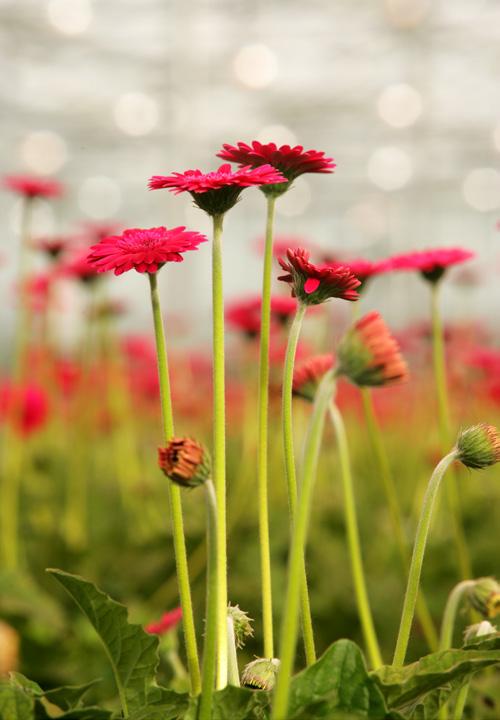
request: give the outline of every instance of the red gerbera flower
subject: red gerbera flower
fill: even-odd
[[[313,401],[319,384],[324,375],[334,366],[334,358],[333,354],[324,354],[311,357],[301,363],[295,368],[293,376],[293,394],[308,400]]]
[[[198,206],[211,216],[222,215],[234,205],[243,189],[247,187],[283,182],[285,178],[274,168],[268,164],[255,168],[249,166],[233,171],[229,164],[224,164],[215,172],[203,173],[199,170],[189,170],[183,173],[174,173],[169,176],[155,176],[151,177],[148,184],[150,189],[159,189],[166,188],[177,194],[184,192],[189,192]]]
[[[332,158],[326,158],[324,152],[313,150],[304,151],[301,145],[293,147],[286,145],[279,147],[274,143],[263,144],[254,140],[250,145],[240,142],[235,146],[224,144],[222,150],[216,155],[225,160],[237,163],[241,166],[257,167],[268,164],[273,166],[285,176],[286,181],[277,185],[262,187],[263,192],[273,195],[280,195],[288,189],[295,178],[305,173],[332,173],[336,165]]]
[[[330,298],[336,297],[351,301],[357,300],[359,296],[356,290],[361,284],[349,268],[342,266],[330,267],[326,266],[320,267],[309,262],[309,252],[301,248],[295,250],[288,249],[287,253],[288,263],[282,259],[278,261],[287,274],[279,277],[281,281],[288,282],[292,287],[292,296],[297,298],[300,302],[310,305],[320,304]]]
[[[339,365],[339,372],[345,375],[355,384],[361,386],[383,386],[408,379],[408,368],[400,352],[399,345],[392,335],[379,313],[372,311],[359,320],[346,334],[340,344],[338,349]]]
[[[148,624],[145,628],[146,632],[153,634],[162,635],[175,627],[182,619],[182,610],[180,606],[171,611],[164,613],[161,617],[159,621]]]
[[[464,262],[476,256],[473,252],[460,248],[441,248],[407,253],[393,256],[385,261],[385,270],[418,270],[426,280],[434,283],[439,281],[448,267]]]
[[[138,272],[156,273],[166,262],[183,262],[181,253],[191,250],[196,250],[201,242],[205,242],[207,238],[198,232],[186,231],[184,226],[168,230],[164,227],[145,229],[132,228],[126,230],[120,235],[106,237],[97,244],[92,246],[87,259],[92,266],[99,272],[114,270],[115,275],[134,269]]]
[[[42,197],[59,197],[63,192],[63,185],[57,181],[29,175],[9,175],[4,178],[3,183],[5,187],[27,198]]]

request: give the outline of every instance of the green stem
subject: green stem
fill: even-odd
[[[228,666],[227,653],[227,558],[226,535],[226,474],[225,421],[225,360],[224,337],[224,311],[221,237],[222,238],[223,215],[213,216],[212,276],[213,334],[213,388],[214,400],[213,457],[213,475],[217,505],[217,584],[218,588],[217,627],[217,669],[216,688],[221,689],[227,685],[227,670]]]
[[[29,300],[25,284],[28,274],[29,268],[28,264],[31,234],[31,227],[34,198],[26,198],[23,202],[21,213],[20,230],[20,243],[18,277],[19,305],[19,315],[14,342],[14,352],[12,362],[12,372],[15,383],[20,380],[24,371],[26,343],[28,339],[30,320],[30,311]]]
[[[443,475],[457,456],[458,451],[454,449],[439,462],[434,471],[429,482],[424,498],[416,534],[403,608],[393,662],[393,666],[402,666],[404,663],[412,625],[426,545],[436,499]]]
[[[228,614],[227,620],[228,642],[228,681],[230,685],[240,687],[240,682],[237,656],[236,639],[233,618]]]
[[[395,539],[405,577],[408,571],[410,563],[410,556],[407,539],[403,526],[402,515],[396,488],[384,444],[379,424],[374,409],[372,393],[369,387],[362,387],[361,392],[365,418],[369,436],[382,484],[390,516]],[[425,637],[430,649],[434,652],[437,648],[438,642],[437,633],[423,593],[420,592],[417,601],[416,612]]]
[[[292,411],[293,401],[293,375],[296,351],[301,328],[307,305],[299,304],[295,317],[290,328],[284,367],[282,394],[282,425],[285,466],[291,527],[293,527],[297,506],[297,486],[293,434],[293,415]],[[306,571],[304,558],[302,558],[302,578],[300,588],[300,601],[302,632],[307,666],[312,664],[316,661],[316,656],[312,621]]]
[[[460,688],[455,705],[453,715],[453,720],[463,720],[465,707],[470,686],[470,682],[468,682]]]
[[[258,410],[258,492],[261,577],[263,626],[264,656],[272,658],[274,654],[273,621],[271,566],[269,531],[268,489],[268,406],[269,384],[269,357],[270,335],[271,305],[271,285],[274,211],[276,198],[269,195],[267,202],[267,215],[263,273],[260,340],[259,383]]]
[[[367,592],[362,559],[358,524],[353,483],[350,460],[348,442],[342,417],[336,405],[331,401],[330,406],[330,415],[335,431],[337,441],[345,504],[345,519],[350,559],[358,612],[365,642],[372,667],[376,669],[383,664],[375,629]]]
[[[199,715],[198,720],[210,720],[212,716],[212,701],[216,671],[218,595],[217,556],[217,504],[214,486],[211,480],[207,480],[204,485],[206,496],[207,518],[207,587],[206,610],[206,628],[204,641],[203,664],[202,691],[199,708]]]
[[[296,648],[301,585],[303,581],[304,553],[307,536],[307,529],[321,443],[328,406],[333,391],[334,383],[333,370],[324,376],[317,392],[305,442],[301,475],[300,495],[294,520],[288,566],[288,579],[280,637],[280,665],[275,692],[271,718],[275,720],[283,720],[287,719],[288,698]]]
[[[195,695],[199,694],[201,688],[199,664],[190,587],[183,522],[181,495],[180,487],[168,481],[169,500],[171,511],[174,547],[180,600],[183,616],[183,627],[188,670],[190,678],[191,694]],[[157,274],[149,274],[151,298],[156,346],[162,417],[164,438],[166,443],[170,440],[174,432],[174,427],[171,398],[169,373],[165,338],[157,282]]]
[[[449,595],[443,616],[440,635],[439,650],[443,651],[452,647],[453,641],[453,635],[455,627],[455,622],[458,608],[465,592],[470,588],[474,586],[474,580],[466,580],[457,584],[453,589]],[[446,703],[439,709],[438,720],[447,720],[448,716],[448,703]]]
[[[433,350],[433,364],[437,397],[439,425],[442,450],[444,453],[451,442],[451,430],[450,415],[447,385],[444,337],[439,305],[439,283],[434,283],[431,288],[431,303]],[[457,554],[460,573],[463,579],[471,578],[472,574],[471,562],[463,528],[463,523],[457,484],[457,472],[452,472],[446,485],[446,492]]]

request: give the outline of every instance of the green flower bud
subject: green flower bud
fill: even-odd
[[[477,579],[472,587],[468,591],[467,597],[472,607],[478,611],[485,618],[493,619],[500,614],[500,584],[492,577],[485,577]]]
[[[465,430],[459,435],[456,446],[458,453],[458,459],[466,466],[475,469],[481,469],[497,463],[500,459],[500,436],[497,430],[494,426],[481,423]]]
[[[258,658],[245,666],[242,675],[242,684],[247,687],[263,690],[272,690],[275,684],[276,678],[280,665],[280,661],[274,658],[270,659],[262,658]]]

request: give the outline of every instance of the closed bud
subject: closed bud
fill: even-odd
[[[184,487],[196,487],[204,483],[209,478],[211,471],[210,456],[204,447],[192,438],[173,438],[166,447],[158,449],[159,466],[166,476],[173,482]]]
[[[408,369],[405,361],[402,356],[397,342],[391,334],[382,317],[376,312],[371,312],[354,324],[341,341],[338,351],[339,373],[344,375],[355,384],[359,386],[384,386],[406,380],[408,376]]]
[[[500,436],[496,427],[481,423],[465,430],[459,435],[456,446],[458,453],[457,457],[465,466],[475,469],[481,469],[497,463],[500,459]]]
[[[274,658],[270,659],[262,658],[258,658],[245,666],[242,675],[242,684],[247,687],[257,689],[269,691],[273,689],[276,681],[276,676],[280,666],[280,661]]]
[[[253,621],[246,612],[240,609],[238,605],[233,606],[229,604],[228,609],[228,615],[232,618],[233,623],[236,646],[240,650],[245,644],[245,638],[253,636],[253,629],[251,624]]]
[[[477,610],[484,618],[492,619],[500,615],[500,586],[494,577],[485,577],[477,579],[468,591],[468,599],[473,608]]]

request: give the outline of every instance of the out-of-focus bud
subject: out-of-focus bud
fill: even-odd
[[[274,658],[270,659],[262,658],[258,658],[246,665],[243,671],[241,680],[243,685],[251,688],[269,691],[273,689],[276,681],[276,676],[280,666],[280,661]]]
[[[311,357],[299,364],[294,371],[293,380],[293,394],[297,396],[313,402],[315,397],[316,391],[323,377],[328,371],[332,369],[334,362],[334,356],[331,354],[324,354]]]
[[[210,456],[207,450],[193,438],[172,438],[166,447],[158,449],[159,466],[166,476],[173,482],[184,487],[196,487],[204,483],[209,478],[211,470]]]
[[[498,632],[496,627],[492,625],[489,621],[485,620],[481,622],[467,627],[464,633],[464,645],[471,641],[475,638],[492,634],[496,634]]]
[[[406,380],[408,376],[408,369],[397,342],[391,334],[382,317],[376,312],[371,312],[356,322],[343,338],[339,346],[338,353],[339,373],[344,375],[355,384],[359,386],[384,386]]]
[[[245,646],[245,638],[253,636],[253,629],[251,624],[253,621],[246,612],[240,609],[238,605],[233,606],[229,604],[228,609],[228,614],[232,619],[233,623],[236,646],[239,649]]]
[[[15,629],[3,621],[0,621],[0,678],[18,669],[19,659],[19,636]]]
[[[475,469],[481,469],[494,464],[500,461],[500,436],[496,427],[482,423],[464,430],[459,436],[456,445],[458,452],[458,459],[466,466]]]
[[[478,578],[468,591],[467,597],[472,607],[478,611],[484,618],[492,619],[500,615],[500,584],[492,577]]]

